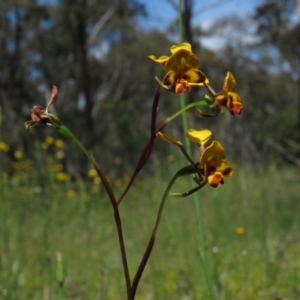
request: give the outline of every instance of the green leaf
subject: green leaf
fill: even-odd
[[[178,178],[179,177],[190,175],[195,173],[196,171],[195,172],[195,167],[194,165],[190,165],[188,166],[187,166],[181,169],[176,173],[176,177]]]

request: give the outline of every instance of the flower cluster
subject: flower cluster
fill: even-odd
[[[162,56],[157,58],[153,55],[149,55],[150,59],[162,65],[166,72],[166,74],[162,81],[162,87],[177,94],[180,94],[187,90],[191,92],[192,86],[205,86],[213,102],[213,106],[218,109],[215,111],[220,111],[220,107],[226,107],[232,115],[237,115],[241,113],[243,107],[242,105],[240,96],[235,92],[236,82],[232,73],[228,72],[224,80],[223,91],[219,93],[214,92],[214,91],[210,85],[207,77],[202,71],[198,69],[199,65],[199,61],[195,54],[192,51],[190,43],[183,43],[178,46],[174,45],[170,48],[171,56]]]
[[[225,77],[222,91],[217,93],[212,88],[208,79],[204,73],[198,69],[199,65],[199,60],[193,52],[190,43],[183,43],[179,45],[174,45],[170,48],[171,56],[161,56],[157,58],[153,55],[148,56],[150,59],[162,65],[166,72],[162,81],[158,80],[162,88],[175,93],[180,94],[187,90],[191,92],[193,86],[204,86],[208,92],[205,98],[199,102],[203,107],[203,101],[212,112],[208,113],[198,110],[201,117],[216,117],[223,111],[222,107],[226,108],[232,116],[241,114],[243,108],[240,97],[236,91],[236,82],[232,73],[228,72]],[[194,165],[194,171],[198,176],[196,181],[201,187],[208,183],[211,187],[216,187],[220,184],[224,184],[224,178],[232,175],[233,171],[232,167],[225,159],[225,151],[221,144],[217,141],[213,141],[209,146],[205,147],[205,145],[209,140],[212,134],[210,130],[206,129],[196,130],[191,128],[187,133],[188,139],[199,147],[200,153],[199,160]],[[190,162],[193,162],[185,151],[182,143],[170,135],[158,132],[156,136],[179,147],[185,154]],[[191,193],[183,193],[182,197]]]

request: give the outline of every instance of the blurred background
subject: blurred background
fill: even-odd
[[[125,286],[111,205],[93,168],[72,142],[66,140],[49,127],[37,127],[31,132],[25,131],[24,122],[30,119],[31,109],[34,105],[46,107],[53,84],[59,88],[59,95],[51,109],[75,134],[95,157],[101,166],[117,196],[123,193],[150,133],[151,106],[158,86],[154,77],[164,78],[164,69],[149,59],[148,55],[169,55],[169,48],[178,42],[178,2],[172,0],[1,0],[0,6],[0,99],[2,122],[0,132],[0,300],[95,299],[124,300]],[[235,174],[216,189],[207,186],[197,194],[200,207],[210,271],[217,299],[238,300],[289,300],[300,299],[299,219],[300,203],[299,169],[300,163],[300,0],[182,0],[182,11],[184,40],[190,43],[200,62],[200,69],[207,75],[215,91],[221,91],[226,72],[231,71],[235,77],[244,108],[241,115],[233,117],[227,112],[214,119],[201,119],[193,108],[186,113],[190,127],[212,129],[215,139],[223,143],[228,160],[233,164]],[[169,196],[155,246],[137,292],[137,299],[157,300],[164,299],[177,300],[210,299],[201,262],[195,208],[192,199],[176,199]],[[149,238],[161,198],[169,181],[178,169],[186,164],[177,148],[158,139],[155,143],[151,158],[120,207],[131,276],[135,272]],[[180,109],[179,96],[164,92],[161,97],[157,125]],[[181,118],[177,118],[163,130],[183,141],[184,137]],[[185,93],[187,103],[202,99],[205,89],[193,88],[192,94]],[[190,180],[180,179],[171,192],[182,192],[191,189]],[[199,154],[196,148],[193,158],[198,159]]]
[[[30,118],[31,106],[38,105],[45,107],[53,84],[59,88],[59,96],[52,110],[82,140],[89,150],[102,159],[104,165],[117,164],[121,171],[133,165],[149,135],[150,111],[156,88],[155,76],[162,78],[164,73],[161,67],[148,59],[148,54],[168,55],[170,46],[178,43],[178,9],[176,1],[145,1],[139,0],[92,1],[42,0],[20,1],[0,1],[0,36],[1,40],[0,59],[0,103],[2,107],[2,141],[10,145],[7,155],[12,161],[16,149],[32,155],[32,142],[37,138],[41,140],[52,130],[35,130],[33,135],[25,131],[23,123]],[[201,70],[205,72],[216,91],[221,91],[226,72],[231,70],[237,81],[237,91],[241,95],[244,107],[242,115],[233,118],[227,114],[212,120],[199,119],[194,109],[188,112],[191,126],[198,128],[207,127],[213,130],[216,139],[221,141],[235,162],[253,165],[260,165],[275,160],[299,164],[300,87],[299,83],[300,53],[300,31],[296,0],[266,1],[190,1],[183,1],[184,40],[192,44],[194,53],[199,57]],[[178,97],[164,92],[161,100],[159,121],[179,110]],[[181,119],[168,129],[179,138],[182,133]],[[198,100],[205,92],[201,89],[194,89],[188,101]],[[167,151],[165,146],[157,152],[165,155]]]

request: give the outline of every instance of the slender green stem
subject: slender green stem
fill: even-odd
[[[62,126],[59,126],[58,130],[61,134],[70,139],[74,141],[77,145],[84,153],[89,159],[90,160],[91,160],[91,156],[90,154],[82,144],[77,138],[65,125],[60,125]]]
[[[202,223],[201,213],[197,195],[195,192],[193,195],[193,200],[195,208],[195,212],[197,223],[197,228],[200,247],[201,251],[200,254],[204,272],[211,299],[216,300],[216,297],[213,285],[212,276],[209,267],[208,260],[205,247],[204,234]],[[183,41],[183,31],[182,8],[182,0],[179,0],[179,39],[181,44]],[[182,114],[182,120],[184,132],[187,132],[188,128],[188,124],[186,114]],[[190,157],[191,151],[191,146],[189,141],[185,136],[185,143],[187,151]],[[184,94],[180,94],[180,100],[181,110],[184,110],[185,104]]]
[[[6,205],[6,201],[4,201],[4,192],[6,192],[6,187],[4,187],[4,169],[3,156],[1,153],[0,158],[0,194],[2,201],[3,201],[2,206],[0,213],[0,228],[1,232],[3,232],[1,239],[2,239],[1,242],[3,242],[4,250],[6,252],[8,248],[7,238],[8,236],[5,224],[5,219],[4,214],[5,210],[4,205]],[[2,108],[0,104],[0,143],[2,140]],[[2,268],[2,260],[0,260],[0,265]]]
[[[203,102],[203,100],[197,101],[189,104],[185,106],[184,96],[182,93],[180,96],[180,102],[182,102],[181,105],[181,109],[174,114],[172,116],[168,117],[166,122],[168,123],[175,119],[177,117],[182,114],[186,111],[194,107],[201,106],[202,106]],[[182,119],[184,128],[187,127],[185,128],[189,127],[187,125],[186,117],[183,115]],[[183,102],[182,100],[183,98]],[[186,121],[183,121],[184,120]]]

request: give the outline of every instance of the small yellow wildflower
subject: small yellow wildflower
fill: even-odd
[[[70,175],[67,175],[69,174],[63,172],[59,172],[56,176],[56,178],[57,180],[62,182],[66,182],[70,180]]]
[[[87,176],[92,179],[96,177],[98,175],[96,170],[94,169],[90,169],[89,171],[88,169]]]
[[[19,160],[20,159],[23,157],[23,152],[19,150],[14,152],[14,157]]]
[[[67,192],[67,196],[70,197],[70,198],[75,196],[76,195],[76,191],[73,189],[69,189]]]
[[[100,177],[95,177],[93,180],[94,184],[100,184],[101,182],[101,181]]]
[[[41,144],[41,148],[45,150],[47,150],[49,146],[47,142],[42,142]]]
[[[167,157],[167,160],[170,161],[174,161],[175,160],[175,156],[173,154],[169,154]]]
[[[58,148],[63,148],[64,146],[64,142],[61,140],[59,139],[55,141],[55,147]]]
[[[131,173],[127,171],[127,172],[124,173],[123,178],[124,183],[128,183],[131,177]]]
[[[57,151],[55,154],[55,158],[57,159],[61,159],[64,158],[65,154],[63,151]]]
[[[63,164],[56,164],[52,166],[51,165],[51,170],[59,172],[61,172],[64,168]]]
[[[97,185],[93,185],[91,188],[91,193],[95,194],[99,192],[100,191],[100,187]]]
[[[49,145],[50,145],[54,144],[55,140],[54,137],[50,136],[48,136],[45,138],[45,142]]]
[[[114,185],[118,188],[122,188],[123,185],[123,181],[120,179],[116,179],[114,183]]]
[[[23,166],[24,171],[29,173],[33,170],[32,168],[32,164],[33,164],[32,160],[27,159],[24,163]]]
[[[236,234],[239,235],[244,235],[245,233],[245,229],[242,227],[237,227],[236,230]]]
[[[0,152],[8,152],[10,148],[9,145],[4,142],[0,141]]]

